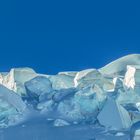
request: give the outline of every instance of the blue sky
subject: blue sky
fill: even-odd
[[[91,0],[93,1],[62,1],[32,0],[26,0],[22,1],[18,0],[6,0],[0,3],[0,71],[8,71],[12,67],[22,67],[26,66],[34,68],[37,72],[53,74],[59,71],[76,70],[80,70],[93,67],[98,68],[122,56],[133,53],[140,53],[140,13],[139,2],[135,1],[97,1]]]

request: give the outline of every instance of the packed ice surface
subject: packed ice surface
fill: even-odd
[[[111,128],[111,129],[115,129],[119,130],[129,128],[131,125],[131,121],[130,117],[128,113],[122,106],[118,104],[118,102],[112,99],[108,98],[103,108],[99,114],[98,117],[99,122],[105,126]]]
[[[78,133],[85,133],[84,130],[88,128],[90,133],[94,136],[84,137],[74,136],[70,139],[75,139],[100,140],[104,139],[107,140],[125,140],[129,139],[129,133],[131,138],[138,137],[140,128],[139,122],[140,120],[140,54],[133,54],[121,58],[112,62],[109,64],[99,69],[95,69],[93,68],[80,71],[76,71],[60,72],[55,75],[39,74],[30,68],[13,68],[8,72],[4,72],[0,73],[0,126],[1,130],[6,127],[0,135],[9,134],[10,128],[15,130],[21,126],[24,131],[23,133],[26,133],[26,127],[32,131],[30,132],[38,134],[44,131],[41,129],[45,127],[48,132],[48,127],[51,123],[51,127],[55,128],[69,131],[73,128]],[[35,128],[33,128],[34,124],[40,131],[34,132]],[[37,140],[46,140],[44,137],[38,137]],[[99,131],[98,135],[90,131],[94,129],[94,132]],[[37,124],[37,120],[41,120],[41,124]],[[7,136],[6,137],[1,140],[6,140]],[[46,139],[48,140],[52,140],[56,138],[50,139]],[[86,126],[86,128],[82,126]]]

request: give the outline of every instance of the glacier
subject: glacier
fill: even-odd
[[[29,137],[22,139],[41,140],[46,140],[44,135],[42,138],[39,134],[46,135],[42,129],[46,129],[49,133],[51,128],[55,132],[56,130],[69,132],[74,133],[74,131],[82,135],[73,135],[73,137],[67,135],[74,140],[80,139],[87,140],[103,140],[127,140],[140,139],[140,54],[131,54],[118,59],[99,69],[94,68],[78,71],[60,72],[54,75],[36,73],[33,69],[25,67],[26,68],[13,68],[8,72],[0,72],[0,77],[0,135],[5,138],[0,138],[2,140],[8,140],[11,138],[6,135],[10,135],[15,130],[22,130],[23,128],[24,133],[31,128],[31,132],[37,134],[37,138],[32,138],[28,133]],[[53,136],[48,135],[48,140],[56,140]],[[32,126],[36,126],[40,131],[36,133],[36,128]],[[87,139],[83,134],[87,131]],[[63,138],[58,135],[58,140]],[[14,140],[17,138],[12,135]]]

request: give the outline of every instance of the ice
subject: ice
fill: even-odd
[[[140,101],[140,96],[132,90],[125,90],[127,91],[123,90],[118,90],[118,94],[119,93],[116,100],[121,104],[135,103]]]
[[[125,74],[124,73],[124,78],[119,78],[120,80],[119,84],[120,83],[117,87],[116,85],[116,90],[118,91],[119,95],[117,99],[120,103],[135,103],[139,102],[140,98],[139,89],[140,91],[139,82],[140,84],[139,78],[140,80],[139,75],[140,75],[139,66],[137,65],[128,65],[127,68],[127,70]]]
[[[127,88],[131,88],[134,89],[135,85],[135,76],[134,78],[136,70],[135,68],[131,66],[127,66],[127,71],[125,75],[124,83]]]
[[[13,68],[8,74],[3,76],[0,83],[5,86],[9,89],[10,89],[16,92],[21,95],[25,95],[26,93],[26,91],[24,85],[25,82],[33,78],[37,75],[34,70],[33,70],[29,68]]]
[[[76,123],[85,122],[94,122],[96,120],[97,114],[98,114],[101,107],[105,99],[105,97],[106,96],[102,95],[102,92],[97,94],[96,93],[92,87],[89,87],[82,89],[78,91],[73,95],[66,98],[59,103],[58,108],[58,112],[62,118],[73,123],[76,122]]]
[[[39,103],[38,102],[37,109],[41,111],[41,112],[39,113],[44,114],[49,117],[57,119],[55,118],[58,118],[54,115],[56,115],[55,110],[55,108],[57,105],[54,101],[50,100],[48,101]]]
[[[77,73],[76,71],[70,71],[66,72],[59,72],[58,75],[65,75],[73,77],[75,77]]]
[[[111,75],[115,74],[117,75],[121,74],[121,75],[125,73],[126,71],[127,64],[128,65],[140,65],[140,55],[138,54],[130,54],[132,55],[128,55],[120,58],[108,64],[102,68],[98,70],[103,74],[106,75]]]
[[[140,112],[140,102],[138,102],[137,101],[136,106]]]
[[[113,82],[115,87],[114,86],[114,91],[118,91],[118,90],[123,88],[123,79],[120,77],[115,77],[117,78],[113,78]]]
[[[135,123],[134,123],[131,128],[130,133],[130,140],[139,140],[140,138],[140,121],[139,121]]]
[[[29,96],[29,97],[38,99],[39,100],[40,98],[40,101],[45,100],[46,98],[46,100],[51,98],[52,94],[51,96],[52,89],[52,85],[49,79],[43,76],[38,76],[34,78],[29,81],[25,82],[25,85],[26,91]]]
[[[59,103],[57,110],[58,114],[59,114],[59,118],[60,118],[72,123],[77,123],[81,122],[84,118],[84,117],[80,111],[80,106],[72,99],[68,99],[70,100],[65,100]]]
[[[60,119],[56,119],[54,122],[54,126],[57,127],[67,126],[70,125],[67,121]]]
[[[14,120],[14,123],[18,122],[20,118],[19,118],[18,114],[19,115],[23,113],[24,114],[26,110],[26,104],[22,101],[21,97],[11,90],[10,90],[5,87],[1,85],[0,86],[0,127],[6,127],[11,124],[13,124],[12,120],[13,122]]]
[[[128,113],[122,106],[118,104],[115,100],[108,98],[103,108],[99,114],[98,117],[97,117],[101,125],[102,125],[108,128],[113,129],[119,130],[129,128],[131,125],[131,121],[130,117]]]
[[[104,82],[103,83],[103,90],[106,92],[113,92],[115,89],[115,85],[114,85],[112,80],[105,79],[107,80]]]
[[[121,132],[118,132],[115,136],[121,137],[119,136],[124,136],[125,134]]]
[[[92,83],[92,84],[96,81],[101,78],[102,75],[97,71],[99,70],[93,69],[86,69],[88,70],[84,70],[77,73],[74,79],[74,81],[75,87],[80,86],[80,87],[84,87]]]
[[[50,76],[49,78],[52,83],[52,88],[55,90],[65,89],[69,88],[73,88],[74,86],[74,81],[73,80],[74,78],[70,76],[66,75],[52,75],[54,76]]]
[[[1,85],[0,86],[0,99],[5,101],[11,105],[11,106],[15,107],[18,111],[22,112],[26,107],[25,103],[24,103],[19,95],[16,95],[16,93],[12,91]]]
[[[127,66],[127,71],[125,75],[124,83],[127,88],[132,88],[134,92],[140,95],[139,93],[140,89],[140,65],[131,65]]]
[[[100,86],[95,84],[93,87],[90,87],[90,92],[94,93],[95,94],[94,98],[95,96],[95,100],[99,102],[99,105],[101,108],[107,96],[107,94]]]
[[[94,137],[90,136],[89,138],[96,138],[100,140],[105,133],[106,137],[116,138],[114,139],[126,138],[126,131],[128,132],[130,128],[135,130],[132,133],[135,135],[139,134],[139,127],[134,127],[133,123],[139,122],[140,120],[140,55],[136,54],[132,54],[121,58],[109,64],[102,68],[98,69],[88,69],[80,71],[75,71],[59,72],[58,74],[54,75],[38,74],[33,70],[29,68],[13,68],[9,73],[5,72],[0,72],[0,127],[7,127],[17,123],[17,122],[21,122],[22,118],[29,122],[33,120],[39,120],[44,121],[49,119],[53,120],[49,122],[53,127],[69,125],[67,127],[79,126],[86,125],[90,125],[93,129],[96,126],[101,129],[106,129],[106,132]],[[42,123],[45,127],[48,124]],[[111,134],[110,131],[117,132]],[[28,116],[27,118],[24,116]]]
[[[77,90],[74,88],[71,88],[67,89],[62,89],[57,91],[56,90],[52,99],[56,102],[59,102],[70,96],[74,96],[74,95]]]
[[[100,108],[101,108],[100,103],[103,104],[101,103],[105,100],[105,96],[98,92],[99,93],[97,93],[93,91],[95,90],[90,87],[86,87],[88,88],[84,88],[84,89],[79,91],[75,94],[75,98],[76,102],[80,107],[80,110],[83,115],[85,118],[86,119],[91,120],[95,118],[96,118],[96,117],[99,112]]]

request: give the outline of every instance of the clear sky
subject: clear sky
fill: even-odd
[[[53,74],[59,71],[76,70],[80,70],[88,68],[99,68],[111,61],[128,54],[135,53],[140,53],[140,2],[136,1],[115,1],[113,0],[109,1],[93,0],[77,1],[67,0],[63,1],[45,0],[5,0],[0,2],[0,71],[8,71],[12,67],[22,67],[26,66],[34,68],[37,72]]]

